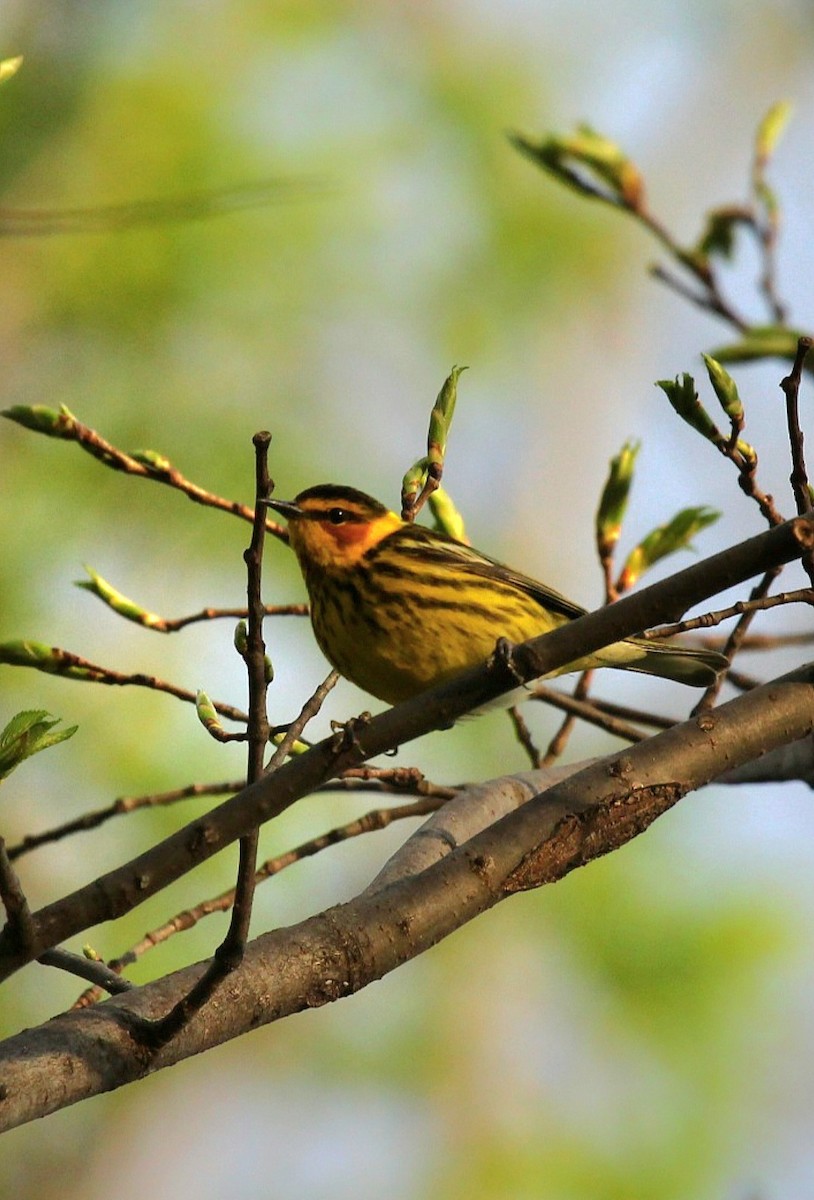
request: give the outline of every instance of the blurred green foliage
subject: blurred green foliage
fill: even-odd
[[[430,404],[451,361],[471,363],[446,456],[445,485],[502,557],[556,555],[549,582],[561,587],[579,554],[591,569],[591,521],[609,456],[627,435],[646,434],[637,472],[662,428],[615,372],[640,339],[662,359],[635,362],[638,397],[710,334],[693,325],[677,351],[674,301],[663,300],[667,331],[652,332],[653,291],[632,317],[643,261],[632,230],[560,193],[508,147],[506,130],[548,128],[560,114],[624,127],[633,95],[644,131],[653,100],[653,136],[635,155],[643,171],[664,154],[661,195],[678,204],[693,178],[681,157],[716,141],[711,115],[743,111],[744,140],[766,101],[810,70],[810,34],[761,4],[766,86],[755,84],[754,39],[739,44],[722,6],[691,4],[674,29],[647,6],[632,6],[629,25],[577,37],[547,4],[541,26],[521,4],[504,7],[239,0],[135,4],[28,0],[0,12],[1,55],[25,54],[24,68],[0,90],[3,405],[65,405],[124,451],[148,445],[202,485],[244,502],[252,498],[252,432],[272,429],[272,471],[284,495],[331,477],[396,503],[402,471],[422,453]],[[512,902],[356,999],[259,1033],[230,1049],[240,1083],[261,1079],[250,1100],[275,1159],[276,1195],[405,1196],[403,1162],[428,1196],[571,1198],[702,1197],[731,1193],[749,1162],[749,1131],[779,1127],[753,1075],[772,1070],[772,1037],[754,1048],[754,1025],[782,1024],[783,997],[767,998],[772,980],[793,969],[797,905],[759,877],[751,890],[693,867],[704,826],[675,851],[672,816],[655,833],[545,892]],[[240,605],[248,526],[141,480],[114,475],[74,448],[5,422],[0,427],[0,502],[4,516],[0,640],[41,639],[122,670],[151,671],[240,706],[245,690],[231,622],[166,638],[125,624],[72,582],[85,560],[147,609],[172,617],[207,604]],[[66,747],[31,761],[4,786],[7,841],[134,793],[241,774],[242,751],[210,742],[189,707],[149,694],[95,687],[1,667],[3,708],[56,710],[80,730]],[[0,1196],[106,1195],[115,1129],[127,1127],[130,1150],[115,1156],[118,1185],[153,1194],[175,1177],[169,1127],[195,1120],[200,1097],[221,1096],[226,1051],[172,1074],[196,1080],[179,1115],[168,1084],[157,1077],[81,1110],[9,1136]],[[274,202],[204,221],[168,220],[116,231],[15,238],[14,214],[160,201],[279,178]],[[160,837],[208,803],[199,799],[117,821],[19,862],[32,902],[44,903]],[[256,929],[297,918],[354,891],[405,832],[399,828],[290,871],[259,896]],[[369,1139],[370,1176],[348,1168],[315,1102],[335,1080],[351,1114],[361,1083],[397,1118],[405,1099],[430,1118],[423,1148],[406,1128],[391,1159],[381,1164]],[[523,768],[498,714],[401,753],[446,781]],[[229,885],[234,864],[226,855],[116,925],[87,935],[100,954],[111,957],[184,906]],[[288,720],[324,670],[303,621],[271,623],[273,721]],[[73,1000],[75,986],[33,967],[3,992],[3,1031],[39,1021]],[[262,836],[268,854],[349,818],[348,799],[310,799]],[[147,956],[132,974],[137,981],[209,952],[223,928],[216,917]],[[275,544],[266,562],[268,602],[302,599],[296,569]],[[285,1139],[263,1106],[284,1089],[297,1131]],[[276,1165],[288,1142],[319,1178],[282,1177]],[[675,512],[663,473],[640,527]],[[161,1181],[152,1180],[138,1121],[141,1133],[161,1129]],[[340,686],[325,719],[365,707],[365,700]],[[216,1132],[222,1112],[181,1165],[187,1173]],[[723,363],[750,357],[752,342],[714,352]],[[267,1170],[233,1195],[267,1195]],[[717,834],[721,860],[733,854],[726,816]],[[608,745],[586,733],[574,753],[597,753]],[[679,93],[668,89],[680,44]]]

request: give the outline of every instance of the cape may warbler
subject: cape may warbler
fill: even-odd
[[[405,521],[374,499],[356,489],[328,484],[306,489],[293,502],[269,499],[265,503],[288,519],[290,539],[308,590],[314,635],[327,660],[345,677],[373,696],[392,704],[414,695],[488,659],[501,637],[517,643],[552,630],[586,611],[546,586],[441,533]],[[726,662],[718,653],[630,638],[607,647],[561,669],[567,671],[595,666],[611,666],[661,676],[695,686],[707,686]]]

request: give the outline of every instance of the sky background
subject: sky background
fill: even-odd
[[[179,1],[61,3],[6,0],[0,7],[0,56],[25,54],[24,70],[0,91],[2,210],[63,209],[165,199],[263,180],[277,180],[271,204],[205,221],[3,241],[0,318],[5,404],[63,404],[120,448],[158,450],[203,487],[249,503],[253,493],[252,433],[272,430],[271,469],[282,497],[319,482],[348,482],[396,506],[402,473],[422,453],[431,403],[452,364],[465,364],[444,476],[475,544],[591,607],[603,598],[591,529],[608,461],[629,436],[643,440],[624,548],[687,504],[710,504],[724,515],[697,539],[703,554],[760,531],[762,523],[715,452],[675,419],[653,380],[702,370],[699,354],[731,339],[731,332],[647,277],[659,249],[629,221],[562,190],[512,150],[505,134],[571,130],[582,119],[622,144],[644,173],[652,207],[681,240],[697,237],[707,208],[746,197],[753,130],[772,102],[788,98],[796,109],[770,173],[785,208],[779,274],[793,325],[811,328],[814,30],[806,2],[572,3]],[[394,1198],[808,1198],[814,1055],[810,792],[792,787],[709,790],[685,800],[642,839],[552,888],[513,900],[353,999],[276,1025],[156,1077],[7,1135],[0,1147],[0,1197],[167,1197]],[[167,490],[109,472],[74,448],[4,422],[0,432],[0,502],[5,517],[0,639],[37,637],[123,671],[148,671],[242,706],[245,688],[228,621],[167,638],[123,624],[74,583],[87,563],[140,603],[167,616],[242,602],[246,526]],[[89,687],[2,667],[2,722],[20,708],[44,707],[80,728],[74,740],[26,764],[2,788],[7,841],[130,795],[240,775],[242,752],[209,741],[188,707],[148,692]],[[203,803],[121,819],[20,861],[24,884],[37,906],[120,862],[203,810]],[[255,929],[288,923],[356,893],[406,834],[399,826],[301,865],[260,890]],[[495,713],[400,751],[439,783],[485,778],[526,767],[504,715]],[[765,488],[791,513],[778,362],[738,373]],[[289,720],[326,671],[304,620],[269,623],[272,721]],[[226,854],[89,941],[109,958],[176,911],[229,885],[235,856]],[[1,1031],[38,1023],[74,1000],[75,985],[35,965],[2,989]],[[262,834],[265,857],[367,810],[369,797],[307,799]],[[132,971],[139,981],[210,953],[225,925],[215,917],[149,956]],[[681,716],[692,694],[611,672],[597,693]],[[270,545],[264,582],[268,602],[303,599],[303,586],[286,550]],[[343,682],[311,730],[315,737],[371,702]],[[753,319],[765,318],[752,286],[756,261],[748,249],[726,278]],[[568,748],[575,760],[619,745],[581,730]],[[765,675],[794,666],[799,650],[747,665]],[[550,711],[527,714],[542,745],[558,725]],[[806,615],[788,611],[759,628],[803,629]]]

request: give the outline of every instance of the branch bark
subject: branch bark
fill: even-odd
[[[250,944],[243,962],[203,1011],[154,1057],[145,1056],[130,1033],[134,1019],[159,1017],[188,990],[207,967],[201,963],[87,1010],[74,1011],[8,1040],[0,1049],[0,1132],[96,1094],[108,1091],[282,1017],[350,995],[414,957],[514,892],[549,883],[637,835],[684,794],[777,748],[809,737],[814,729],[814,663],[608,758],[596,762],[539,793],[537,772],[479,787],[455,799],[443,828],[434,817],[435,836],[413,839],[430,854],[407,865],[405,858],[358,897],[290,927],[265,934]]]

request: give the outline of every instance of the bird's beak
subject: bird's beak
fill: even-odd
[[[271,508],[288,519],[296,518],[302,514],[302,509],[294,502],[272,498],[259,501],[259,503]]]

